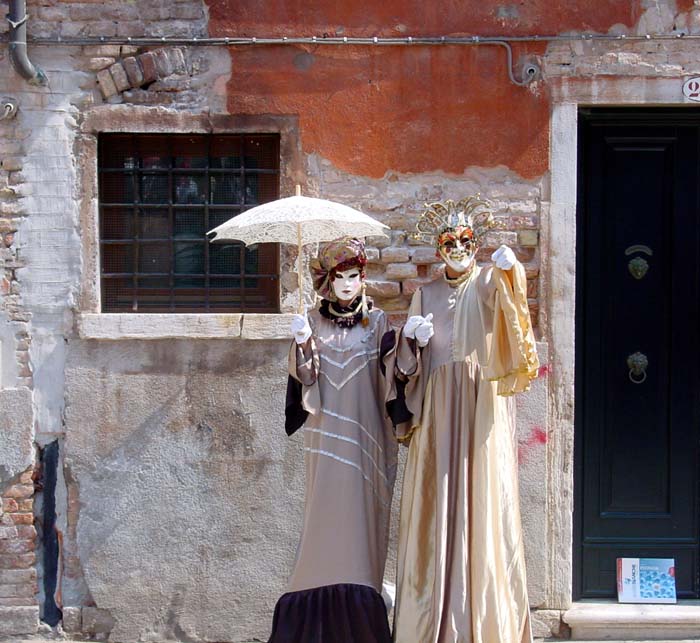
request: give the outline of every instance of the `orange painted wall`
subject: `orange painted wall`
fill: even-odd
[[[232,74],[227,86],[228,112],[242,114],[294,114],[299,115],[303,150],[329,159],[335,166],[355,174],[381,178],[387,171],[461,173],[468,166],[507,166],[527,179],[536,177],[548,170],[549,102],[544,83],[533,90],[512,85],[507,76],[505,49],[492,46],[446,47],[265,46],[231,47]],[[615,23],[633,25],[641,14],[640,0],[591,0],[573,3],[562,0],[523,0],[504,2],[454,0],[436,4],[421,0],[390,0],[365,2],[258,0],[213,0],[209,2],[211,36],[248,36],[343,35],[347,36],[492,35],[554,34],[574,30],[605,32]],[[543,53],[545,44],[515,46],[515,60],[522,53]]]

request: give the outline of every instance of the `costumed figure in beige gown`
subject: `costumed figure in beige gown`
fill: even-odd
[[[382,311],[373,307],[364,293],[366,255],[363,242],[354,238],[344,238],[325,245],[310,265],[315,289],[322,298],[320,308],[307,316],[297,315],[291,325],[294,338],[290,353],[286,416],[286,429],[290,435],[303,425],[306,472],[306,492],[303,530],[287,592],[280,598],[276,606],[270,643],[390,643],[391,639],[385,604],[381,594],[388,542],[389,516],[397,463],[397,444],[385,404],[394,373],[382,371],[382,357],[394,351],[395,335]]]
[[[527,303],[525,270],[508,247],[502,245],[492,256],[493,265],[480,269],[474,256],[493,220],[487,204],[475,196],[456,202],[430,204],[417,225],[417,238],[434,243],[446,264],[445,276],[417,290],[396,350],[397,390],[393,395],[404,400],[412,419],[397,427],[400,438],[410,442],[401,503],[397,596],[394,637],[395,643],[532,643],[517,483],[518,466],[512,394],[526,390],[537,372],[538,363]]]

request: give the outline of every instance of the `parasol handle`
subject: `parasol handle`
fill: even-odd
[[[303,297],[302,262],[302,238],[301,223],[297,223],[298,258],[297,261],[298,285],[299,297],[298,314],[304,314]],[[300,191],[300,188],[297,184],[297,191]]]
[[[295,191],[295,195],[297,196],[301,196],[301,186],[298,184],[296,184]]]

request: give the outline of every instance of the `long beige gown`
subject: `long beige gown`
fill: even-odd
[[[510,271],[476,268],[468,280],[455,288],[442,278],[420,289],[413,298],[410,314],[433,315],[435,334],[425,349],[419,350],[402,336],[397,351],[397,367],[408,379],[405,401],[414,418],[402,431],[410,441],[401,505],[397,597],[394,637],[395,643],[531,643],[522,535],[518,504],[517,455],[511,399],[506,396],[527,388],[538,367],[527,306],[524,269],[518,264]]]
[[[290,374],[303,384],[303,408],[310,413],[303,428],[307,480],[303,531],[294,570],[289,581],[288,591],[292,592],[336,584],[366,585],[381,593],[387,552],[390,509],[397,464],[397,446],[391,422],[385,414],[385,379],[379,366],[382,337],[391,329],[384,312],[374,309],[369,312],[369,324],[365,328],[359,323],[351,328],[342,328],[313,310],[308,316],[313,333],[307,352],[293,344],[290,354]]]

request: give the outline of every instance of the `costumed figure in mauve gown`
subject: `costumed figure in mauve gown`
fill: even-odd
[[[276,604],[270,643],[390,643],[391,638],[385,603],[381,593],[388,543],[390,509],[397,464],[397,444],[385,402],[392,387],[393,371],[383,372],[382,357],[394,351],[395,333],[382,310],[374,308],[364,293],[366,255],[363,242],[354,238],[343,238],[325,245],[310,265],[315,289],[322,298],[320,308],[307,316],[297,315],[292,323],[293,340],[289,358],[289,380],[287,393],[286,428],[290,435],[303,425],[306,472],[306,492],[303,530],[287,592]]]
[[[517,481],[518,466],[512,394],[528,389],[539,368],[527,302],[525,270],[509,247],[503,245],[491,256],[494,266],[477,267],[474,255],[494,221],[487,203],[474,196],[457,202],[450,201],[428,205],[417,226],[416,238],[434,243],[446,264],[445,276],[416,291],[396,349],[397,390],[391,395],[404,400],[413,418],[397,427],[398,436],[410,443],[401,500],[395,643],[532,643]]]

